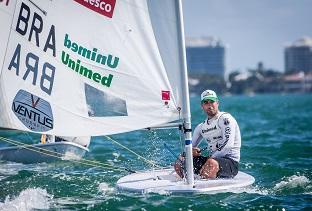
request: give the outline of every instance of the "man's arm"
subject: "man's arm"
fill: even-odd
[[[202,138],[201,131],[202,123],[198,125],[197,126],[194,131],[192,139],[193,150],[192,153],[194,157],[200,156],[201,155],[200,150],[197,146],[198,146],[201,141],[203,137]]]
[[[201,141],[202,140],[201,129],[202,123],[198,125],[197,125],[194,131],[192,138],[192,145],[193,147],[197,147]]]

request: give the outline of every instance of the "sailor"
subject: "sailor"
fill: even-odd
[[[193,155],[194,173],[201,176],[201,178],[207,179],[214,178],[232,178],[236,176],[238,172],[240,157],[241,138],[239,126],[237,122],[231,114],[219,111],[219,100],[215,92],[211,90],[205,90],[201,95],[201,106],[204,112],[207,113],[207,118],[195,128],[192,140],[193,145],[193,149],[192,151]],[[202,139],[206,140],[208,144],[209,155],[208,157],[202,156],[200,148],[198,146]],[[182,165],[180,159],[175,163],[174,167],[177,173],[181,177],[183,177]]]

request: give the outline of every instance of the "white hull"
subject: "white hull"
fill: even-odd
[[[180,179],[172,169],[161,169],[163,170],[150,171],[146,172],[134,173],[121,178],[117,182],[117,187],[122,190],[133,192],[147,193],[151,192],[162,193],[209,193],[230,192],[234,192],[245,187],[249,186],[254,183],[255,179],[252,176],[242,172],[239,172],[237,176],[232,179],[221,179],[205,180],[201,179],[199,180],[195,180],[195,184],[194,187],[186,185],[183,180]]]
[[[78,144],[70,142],[54,142],[56,143],[36,144],[25,147],[21,146],[13,147],[5,147],[0,149],[0,160],[2,160],[20,163],[31,164],[29,163],[51,162],[59,160],[65,160],[80,159],[85,153],[89,151],[88,148],[82,146]]]

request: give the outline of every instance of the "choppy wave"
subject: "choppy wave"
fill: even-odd
[[[236,190],[235,193],[243,193],[243,192],[251,194],[268,195],[273,194],[277,194],[287,192],[287,193],[292,192],[296,193],[297,192],[309,194],[311,194],[312,190],[312,185],[311,180],[310,180],[305,176],[301,175],[301,176],[297,175],[293,175],[291,176],[282,178],[282,181],[281,181],[276,184],[275,184],[273,188],[267,187],[262,187],[257,185],[253,185],[246,188]]]
[[[104,183],[100,183],[98,189],[102,194],[108,194],[114,192],[115,188],[109,186],[109,184],[102,182]]]
[[[299,189],[301,190],[302,189],[307,191],[308,192],[312,190],[312,186],[311,182],[306,176],[292,175],[293,176],[283,178],[283,180],[275,185],[273,189],[274,190],[277,192],[286,191],[295,191]]]
[[[29,188],[20,192],[20,193],[17,197],[13,197],[7,196],[4,202],[2,204],[0,201],[0,210],[13,211],[27,211],[35,209],[49,209],[51,201],[53,197],[52,195],[48,194],[46,190],[45,189],[37,188]]]
[[[231,190],[232,193],[242,193],[255,194],[264,195],[264,196],[269,194],[269,192],[266,188],[260,187],[257,185],[252,185],[245,188],[242,188],[234,190]]]
[[[0,168],[0,181],[8,177],[9,176],[18,174],[19,168],[24,164],[10,163],[4,163],[6,164],[1,163]]]

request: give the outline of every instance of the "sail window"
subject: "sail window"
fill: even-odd
[[[121,116],[128,116],[126,101],[117,97],[110,95],[87,84],[85,84],[85,92],[86,100],[88,107],[88,115],[92,117],[102,117]]]

